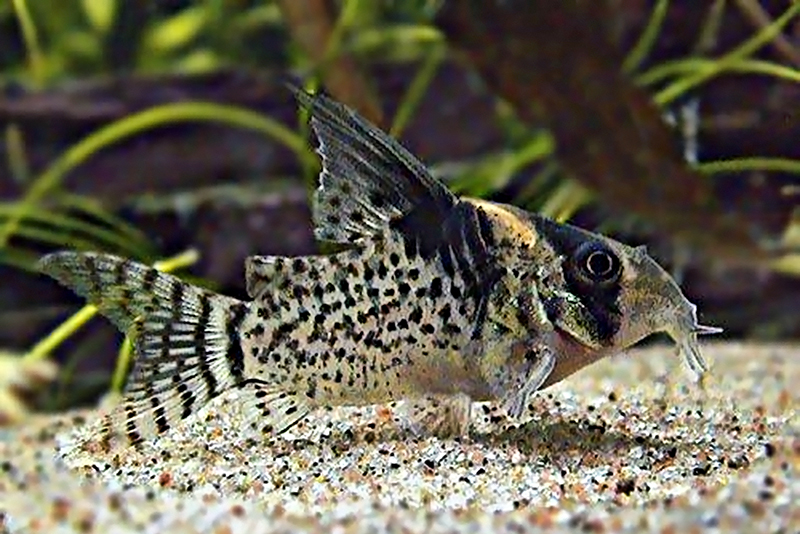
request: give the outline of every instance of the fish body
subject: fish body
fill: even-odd
[[[455,196],[402,146],[344,106],[328,98],[297,92],[298,100],[309,109],[323,167],[314,201],[315,233],[319,239],[341,245],[342,250],[328,255],[292,257],[252,256],[246,262],[246,287],[251,300],[244,302],[196,287],[148,266],[106,254],[57,252],[42,259],[41,270],[88,299],[135,342],[136,359],[123,402],[106,417],[104,431],[134,444],[167,431],[221,393],[237,388],[264,432],[282,433],[317,406],[374,404],[430,396],[457,399],[466,407],[459,417],[466,425],[471,401],[500,401],[512,417],[521,418],[532,395],[595,361],[626,348],[652,333],[664,331],[677,340],[695,372],[705,371],[695,336],[715,329],[698,325],[695,309],[669,275],[644,250],[507,205]]]

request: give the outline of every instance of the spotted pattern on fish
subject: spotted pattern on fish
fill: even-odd
[[[274,290],[265,292],[255,306],[255,314],[245,326],[243,337],[248,373],[271,383],[293,383],[312,406],[333,402],[351,404],[384,402],[401,395],[416,394],[417,384],[404,378],[417,360],[437,359],[442,352],[459,350],[470,341],[483,295],[469,289],[467,281],[457,273],[433,275],[422,258],[407,258],[403,243],[388,239],[380,242],[381,250],[376,252],[374,244],[326,257],[310,258],[251,258],[248,264],[249,278]],[[273,328],[266,330],[271,318],[281,318]]]
[[[107,254],[58,252],[41,259],[41,270],[87,299],[133,340],[136,357],[122,403],[104,417],[103,438],[135,444],[166,432],[219,395],[236,388],[257,426],[267,433],[283,433],[318,405],[368,404],[432,396],[438,399],[433,405],[464,432],[471,400],[499,400],[513,418],[521,418],[533,394],[596,360],[623,349],[654,332],[665,331],[679,343],[694,371],[706,370],[697,345],[697,334],[715,330],[697,324],[696,310],[665,271],[640,248],[629,247],[612,239],[505,205],[455,196],[400,144],[344,106],[324,96],[295,91],[300,104],[308,108],[323,167],[313,202],[313,216],[317,238],[339,244],[341,251],[327,255],[294,257],[252,256],[246,262],[246,285],[251,301],[244,302],[196,287],[148,266]]]

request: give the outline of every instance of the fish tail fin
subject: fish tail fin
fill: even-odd
[[[135,445],[163,433],[197,411],[213,398],[244,381],[244,359],[239,338],[239,330],[249,308],[246,303],[199,288],[149,266],[107,254],[58,252],[40,259],[40,270],[86,299],[132,339],[136,356],[122,402],[106,415],[101,432],[103,440],[118,439]]]

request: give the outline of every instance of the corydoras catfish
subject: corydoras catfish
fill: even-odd
[[[84,297],[134,341],[135,361],[122,402],[105,416],[103,433],[135,444],[169,430],[215,397],[235,388],[262,430],[281,434],[318,406],[365,405],[405,399],[436,398],[455,406],[456,432],[467,431],[472,401],[499,401],[511,418],[521,420],[534,394],[599,359],[617,353],[655,332],[665,332],[676,341],[691,370],[705,373],[696,335],[717,330],[697,323],[696,309],[669,275],[640,247],[635,247],[507,205],[456,196],[404,147],[353,111],[327,97],[294,90],[300,103],[308,109],[323,168],[312,203],[316,238],[339,245],[336,253],[300,257],[252,256],[246,260],[246,288],[251,300],[242,301],[205,290],[135,261],[98,253],[56,252],[41,259],[41,270]]]

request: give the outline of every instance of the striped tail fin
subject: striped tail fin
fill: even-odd
[[[248,310],[247,304],[191,285],[146,265],[109,255],[90,253],[59,252],[43,257],[39,264],[40,270],[85,298],[133,340],[136,356],[132,373],[128,380],[123,401],[105,418],[102,431],[104,442],[116,437],[134,445],[163,433],[194,413],[214,397],[243,381],[244,367],[238,332]]]

